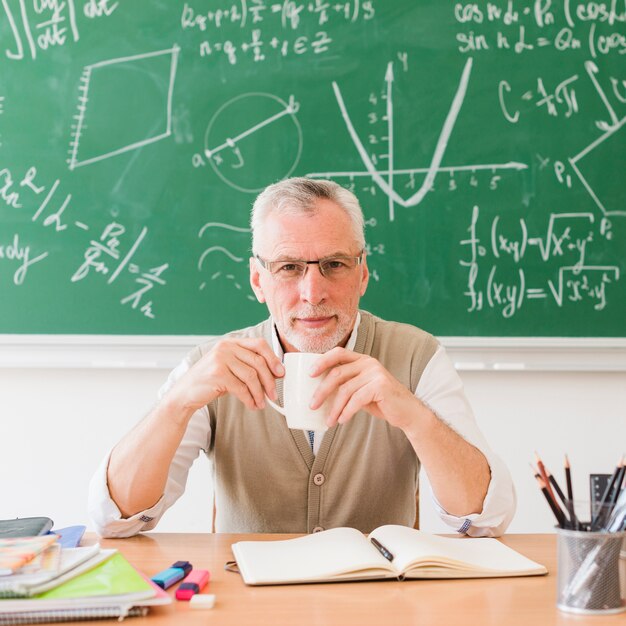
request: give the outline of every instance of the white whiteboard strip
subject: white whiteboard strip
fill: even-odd
[[[28,368],[173,369],[190,349],[208,338],[201,336],[47,335],[0,335],[0,368]],[[491,338],[469,337],[440,337],[457,369],[463,371],[577,371],[626,372],[626,338]]]

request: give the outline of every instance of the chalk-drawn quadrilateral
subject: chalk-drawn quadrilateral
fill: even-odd
[[[68,164],[70,170],[97,162],[141,147],[170,136],[172,132],[172,97],[179,51],[178,45],[169,49],[106,60],[85,66],[80,81],[77,110],[73,118]]]
[[[602,197],[602,183],[611,178],[607,170],[612,167],[614,176],[620,177],[623,171],[624,157],[624,140],[618,133],[624,134],[624,127],[626,123],[626,116],[609,128],[599,137],[585,148],[578,154],[568,160],[586,190],[594,202],[606,217],[615,216],[626,216],[626,208],[619,198]],[[599,167],[597,163],[595,168],[589,168],[589,172],[585,172],[584,161],[593,160],[593,156],[597,159],[602,159],[603,166]],[[594,171],[596,180],[591,180]]]

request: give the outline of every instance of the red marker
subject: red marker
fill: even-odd
[[[207,584],[210,578],[210,573],[206,570],[194,569],[183,581],[178,588],[175,595],[177,600],[190,600],[194,594],[199,593]]]

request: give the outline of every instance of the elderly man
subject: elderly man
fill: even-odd
[[[266,303],[271,317],[260,324],[213,339],[195,349],[171,374],[160,393],[158,405],[110,452],[91,482],[90,510],[98,531],[105,536],[127,536],[153,528],[164,511],[182,494],[189,468],[201,450],[212,461],[215,499],[215,530],[223,532],[311,532],[338,526],[352,526],[366,532],[387,523],[414,525],[419,466],[426,470],[440,517],[456,531],[474,536],[501,535],[513,516],[516,498],[507,469],[490,450],[476,424],[458,376],[444,351],[432,336],[413,326],[385,321],[357,308],[367,287],[369,275],[364,249],[363,215],[356,196],[333,182],[294,178],[272,185],[259,195],[253,207],[250,282],[258,301]],[[311,401],[314,409],[334,394],[327,420],[328,431],[315,433],[289,429],[283,417],[266,404],[265,396],[277,400],[276,379],[284,375],[282,356],[293,351],[322,353],[313,375],[329,372]]]

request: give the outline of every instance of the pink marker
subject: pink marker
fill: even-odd
[[[195,594],[199,593],[207,584],[210,578],[210,574],[208,570],[194,569],[183,581],[178,588],[175,595],[177,600],[190,600],[193,596]]]

